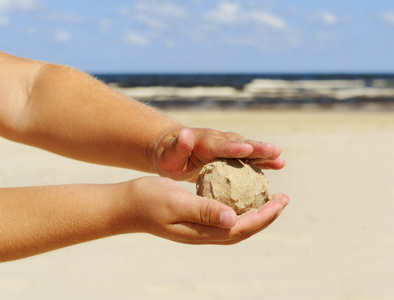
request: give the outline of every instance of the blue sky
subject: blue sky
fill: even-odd
[[[394,1],[390,0],[324,0],[260,0],[117,0],[0,0],[0,50],[19,56],[70,65],[88,72],[382,72],[394,72]]]

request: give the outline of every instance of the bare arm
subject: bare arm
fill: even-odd
[[[182,127],[182,125],[168,118],[151,108],[138,102],[125,97],[93,78],[83,73],[68,67],[23,60],[11,57],[12,63],[24,66],[24,73],[16,74],[13,82],[6,84],[20,90],[9,93],[6,105],[2,106],[3,115],[13,116],[4,121],[12,124],[5,133],[6,137],[13,140],[49,150],[64,156],[95,163],[124,167],[153,172],[152,163],[152,152],[159,138],[171,129]],[[13,109],[10,114],[10,102]],[[20,82],[23,77],[26,83]],[[21,89],[22,84],[25,88]]]
[[[0,52],[0,111],[0,135],[15,141],[38,147],[72,158],[89,162],[135,169],[148,172],[153,172],[179,180],[188,180],[193,181],[203,165],[219,157],[247,157],[263,168],[281,169],[285,162],[279,158],[280,149],[272,144],[249,141],[234,133],[226,133],[208,129],[195,128],[186,130],[185,126],[165,116],[156,110],[124,96],[97,80],[72,68],[17,58]]]
[[[72,185],[66,186],[31,187],[20,188],[0,189],[0,261],[6,261],[18,259],[94,239],[112,235],[116,222],[114,211],[115,203],[112,195],[117,191],[114,185],[103,186],[87,185]]]
[[[144,177],[124,183],[105,185],[75,185],[0,189],[0,261],[14,260],[72,245],[118,234],[141,232],[148,233],[181,243],[198,244],[231,244],[239,242],[262,230],[274,221],[281,211],[287,204],[288,198],[283,195],[276,195],[274,200],[266,204],[258,211],[248,213],[238,218],[232,209],[218,202],[196,196],[186,192],[173,180],[157,177]]]

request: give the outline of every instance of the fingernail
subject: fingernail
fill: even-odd
[[[220,218],[220,224],[224,227],[232,227],[234,224],[235,217],[234,216],[231,212],[227,211],[225,211],[221,213]]]

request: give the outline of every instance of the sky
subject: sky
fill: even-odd
[[[64,0],[0,0],[0,51],[23,57],[72,66],[87,72],[168,73],[210,73],[274,73],[315,72],[324,73],[385,72],[394,73],[394,0],[259,0]]]

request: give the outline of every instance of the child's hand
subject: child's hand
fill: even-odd
[[[217,201],[197,196],[186,191],[176,182],[168,178],[156,177],[143,177],[127,183],[126,202],[130,209],[122,210],[125,216],[123,219],[132,232],[145,232],[174,241],[189,244],[234,244],[248,238],[269,226],[278,216],[289,200],[287,196],[282,194],[274,194],[272,200],[263,205],[261,209],[246,213],[239,217],[235,213],[231,208]]]
[[[254,164],[263,169],[280,169],[284,167],[285,163],[283,159],[279,158],[281,152],[279,147],[271,144],[244,139],[243,137],[235,133],[222,132],[210,129],[192,128],[183,128],[174,130],[165,135],[158,144],[154,152],[154,164],[158,174],[164,176],[177,180],[185,180],[194,182],[199,172],[204,165],[213,161],[218,158],[247,158]]]

